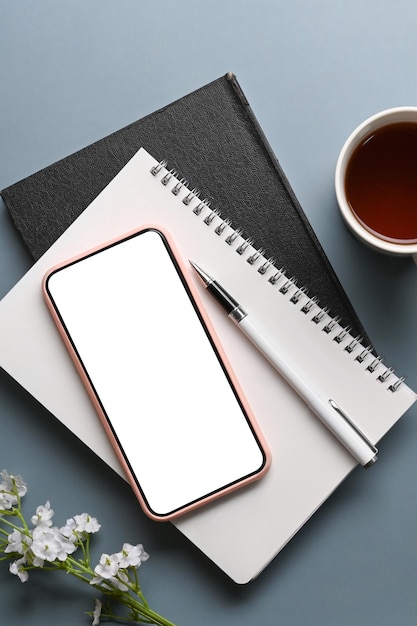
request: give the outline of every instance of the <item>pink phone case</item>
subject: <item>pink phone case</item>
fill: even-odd
[[[230,493],[262,477],[269,469],[271,462],[269,449],[246,399],[214,330],[192,279],[192,273],[190,269],[181,259],[169,234],[159,226],[153,225],[146,225],[139,229],[114,240],[107,242],[50,269],[44,277],[42,289],[47,306],[83,382],[105,430],[130,483],[133,490],[146,514],[151,518],[157,521],[163,521],[172,519]],[[135,476],[124,451],[120,446],[107,416],[84,368],[68,334],[58,309],[48,289],[49,278],[57,271],[114,245],[121,244],[125,241],[149,230],[154,231],[160,234],[175,261],[176,266],[189,290],[205,326],[208,331],[231,384],[249,422],[254,436],[263,455],[263,463],[256,472],[233,483],[222,487],[215,492],[204,495],[196,501],[184,504],[180,509],[164,515],[156,514],[149,506],[140,485],[140,477]]]

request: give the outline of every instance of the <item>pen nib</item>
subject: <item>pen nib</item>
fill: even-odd
[[[213,282],[211,277],[203,270],[196,264],[190,260],[189,262],[199,277],[201,281],[206,287]]]

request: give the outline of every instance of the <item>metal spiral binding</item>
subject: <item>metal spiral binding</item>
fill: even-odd
[[[151,168],[150,172],[163,185],[170,188],[171,193],[181,199],[184,206],[191,209],[191,214],[202,218],[202,223],[211,228],[217,236],[222,237],[226,244],[234,248],[235,252],[244,258],[248,264],[254,267],[261,276],[265,276],[269,285],[277,290],[277,294],[287,297],[305,315],[310,317],[311,322],[329,336],[360,366],[368,373],[375,376],[375,380],[383,384],[387,383],[387,390],[394,393],[399,389],[406,378],[396,376],[394,369],[383,364],[383,357],[374,355],[371,346],[363,347],[361,336],[353,337],[350,333],[350,327],[344,327],[340,325],[340,317],[332,317],[327,307],[321,308],[316,296],[310,297],[304,287],[299,287],[294,277],[289,278],[284,268],[277,269],[274,258],[265,258],[265,250],[255,248],[253,240],[249,238],[244,238],[242,229],[233,227],[230,220],[222,217],[219,210],[211,207],[211,201],[207,199],[201,199],[198,189],[188,189],[187,182],[174,171],[166,169],[167,163],[164,159]]]

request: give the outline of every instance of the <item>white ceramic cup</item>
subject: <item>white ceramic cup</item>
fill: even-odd
[[[388,125],[400,122],[412,122],[417,124],[417,107],[399,107],[382,111],[369,118],[359,125],[350,135],[343,146],[337,161],[335,175],[335,187],[337,200],[343,219],[348,227],[358,239],[373,249],[386,254],[398,256],[412,256],[417,264],[417,243],[399,243],[388,241],[373,234],[362,225],[355,216],[346,198],[345,185],[346,170],[350,159],[355,149],[371,132]]]

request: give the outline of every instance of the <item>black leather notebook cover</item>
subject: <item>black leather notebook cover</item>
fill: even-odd
[[[200,190],[202,198],[213,198],[212,206],[219,209],[222,215],[231,219],[233,227],[241,227],[244,235],[254,240],[256,246],[265,250],[265,256],[274,258],[278,268],[285,267],[310,294],[317,296],[321,305],[329,308],[332,315],[341,317],[341,324],[352,327],[352,333],[368,339],[365,331],[333,270],[258,123],[235,76],[229,73],[171,104],[3,190],[1,194],[19,231],[36,261],[112,179],[141,146],[158,160],[167,159],[168,165],[185,178],[189,186]]]

